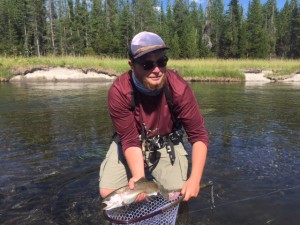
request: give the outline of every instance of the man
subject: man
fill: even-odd
[[[110,115],[117,135],[100,167],[99,189],[101,197],[105,197],[114,190],[127,185],[133,190],[136,181],[146,176],[148,172],[161,184],[168,190],[181,190],[181,194],[185,194],[184,201],[188,201],[192,197],[196,197],[199,193],[201,179],[206,159],[208,140],[208,136],[204,126],[204,120],[201,114],[195,97],[191,89],[185,81],[175,72],[166,68],[168,59],[164,52],[169,49],[159,35],[149,32],[140,32],[132,39],[129,54],[130,58],[129,63],[131,70],[118,77],[110,88],[108,95],[108,103]],[[192,164],[190,176],[187,178],[188,164],[187,153],[182,144],[182,135],[181,126],[183,127],[192,146]]]

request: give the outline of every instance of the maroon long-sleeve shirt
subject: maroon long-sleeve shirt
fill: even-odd
[[[144,128],[149,132],[148,136],[151,137],[157,135],[163,136],[168,134],[172,131],[173,125],[172,117],[168,105],[166,97],[163,91],[158,96],[148,96],[135,89],[135,108],[132,112],[132,92],[131,71],[123,74],[116,79],[109,90],[108,97],[108,105],[111,118],[116,131],[120,138],[123,151],[130,147],[141,147],[139,136]],[[204,120],[202,116],[196,99],[193,92],[187,83],[178,74],[171,70],[168,70],[166,80],[172,100],[174,113],[177,118],[180,119],[188,137],[188,141],[192,144],[200,140],[208,146],[208,135],[204,125]]]

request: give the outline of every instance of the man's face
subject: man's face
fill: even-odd
[[[150,90],[158,90],[162,88],[164,84],[165,79],[166,67],[168,59],[165,55],[163,50],[159,51],[151,52],[135,60],[133,60],[129,61],[129,64],[134,72],[134,73],[136,77],[144,86]]]

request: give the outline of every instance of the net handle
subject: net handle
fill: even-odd
[[[184,195],[180,195],[177,200],[174,201],[169,204],[168,204],[162,208],[159,209],[146,215],[139,217],[126,220],[115,219],[110,217],[109,216],[106,212],[106,210],[104,210],[104,214],[105,218],[109,220],[109,221],[113,223],[124,224],[135,223],[143,220],[148,219],[159,214],[164,212],[176,205],[184,198]]]

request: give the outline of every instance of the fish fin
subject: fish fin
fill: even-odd
[[[168,190],[164,189],[161,189],[160,193],[163,197],[165,200],[169,200],[169,194]]]
[[[163,197],[165,200],[169,200],[169,190],[166,189],[166,187],[165,189],[163,185],[156,181],[156,182],[159,186],[159,192]]]
[[[150,202],[150,198],[147,194],[144,200],[148,202]]]
[[[144,200],[147,198],[149,198],[149,197],[146,193],[141,190],[137,195],[134,201],[134,203]],[[140,196],[143,195],[143,197]]]
[[[159,193],[165,200],[169,200],[169,191],[166,189],[164,187],[161,183],[154,179],[153,182],[154,180],[155,184],[156,182],[159,188]]]

